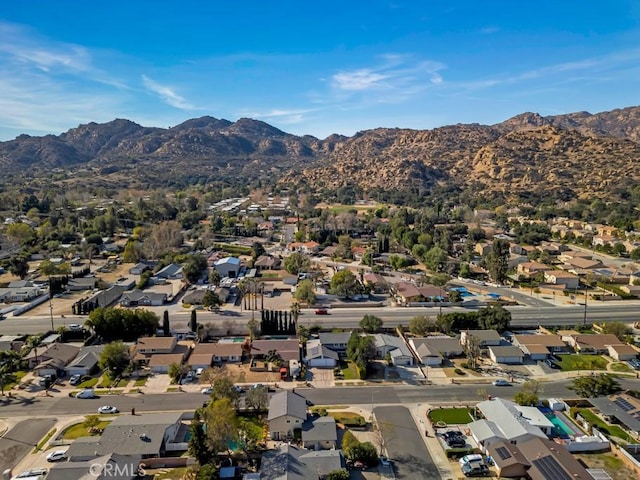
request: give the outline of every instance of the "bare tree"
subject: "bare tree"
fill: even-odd
[[[375,444],[378,448],[379,455],[385,455],[387,450],[388,445],[394,440],[394,427],[391,423],[385,422],[381,422],[377,421],[374,416],[374,420],[372,423],[372,431],[373,437]]]

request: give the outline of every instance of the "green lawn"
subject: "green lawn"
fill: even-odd
[[[82,423],[77,423],[66,428],[62,433],[62,438],[66,440],[74,440],[81,437],[88,436],[95,436],[99,433],[91,433],[89,428],[85,427]],[[101,430],[111,423],[110,421],[100,421],[96,428]]]
[[[611,364],[611,370],[617,372],[631,372],[632,370],[627,364],[620,362],[616,363]]]
[[[99,378],[91,378],[87,380],[78,385],[79,388],[90,388],[95,387],[99,380]]]
[[[28,372],[26,371],[18,371],[13,373],[15,377],[15,381],[11,382],[7,382],[4,387],[5,392],[10,390],[15,386],[19,384],[24,376],[26,376]]]
[[[141,387],[145,386],[148,379],[148,377],[138,378],[134,383],[134,386],[137,387]]]
[[[603,433],[612,436],[617,437],[630,443],[635,443],[634,441],[623,429],[616,425],[609,425],[607,424],[589,409],[581,409],[577,411],[584,419],[592,425],[599,429]]]
[[[53,429],[49,431],[45,437],[43,437],[36,447],[35,446],[34,453],[36,453],[42,450],[47,443],[55,433],[57,428],[53,428]]]
[[[428,416],[435,423],[442,421],[448,425],[455,424],[467,424],[472,422],[473,420],[467,408],[445,408],[441,409],[436,409],[431,411]]]
[[[560,361],[556,362],[563,371],[588,370],[605,370],[608,363],[602,356],[592,355],[571,354],[569,355],[558,355]]]
[[[358,380],[360,379],[356,365],[352,362],[348,362],[347,365],[342,368],[343,378],[345,380]]]

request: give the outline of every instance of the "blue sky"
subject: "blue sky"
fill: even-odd
[[[640,104],[640,3],[636,0],[539,0],[535,2],[430,0],[254,1],[146,1],[8,0],[0,5],[0,141],[25,133],[36,135],[62,132],[81,123],[126,118],[146,126],[170,127],[190,118],[208,115],[233,121],[244,116],[263,120],[285,131],[324,138],[334,132],[346,135],[375,127],[430,128],[457,123],[497,123],[527,110],[549,115],[585,110],[593,113]]]

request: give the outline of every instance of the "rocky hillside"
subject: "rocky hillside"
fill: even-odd
[[[144,127],[130,121],[119,119],[104,124],[88,123],[58,136],[32,137],[23,135],[11,141],[0,143],[0,168],[11,175],[46,176],[54,168],[89,171],[93,178],[115,185],[125,181],[147,186],[181,184],[210,179],[229,179],[247,184],[259,179],[313,191],[320,189],[336,190],[342,187],[354,187],[362,191],[429,191],[434,188],[497,193],[506,197],[520,198],[530,195],[550,195],[560,198],[613,195],[622,185],[640,181],[640,106],[593,114],[585,112],[546,117],[533,113],[525,113],[493,126],[459,124],[430,130],[378,129],[360,132],[352,137],[333,135],[323,140],[309,136],[297,137],[257,120],[241,119],[235,122],[208,117],[192,119],[168,129]]]

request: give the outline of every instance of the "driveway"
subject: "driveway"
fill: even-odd
[[[13,469],[38,443],[51,429],[57,422],[53,419],[33,419],[22,421],[9,430],[0,440],[0,473],[6,469]]]
[[[313,382],[313,385],[318,388],[325,388],[334,386],[334,374],[333,369],[329,368],[309,368],[307,375],[307,379]]]
[[[432,459],[430,454],[409,410],[405,407],[395,406],[376,407],[373,412],[384,436],[384,446],[390,459],[394,462],[396,478],[400,479],[423,480],[440,479],[440,474]]]

